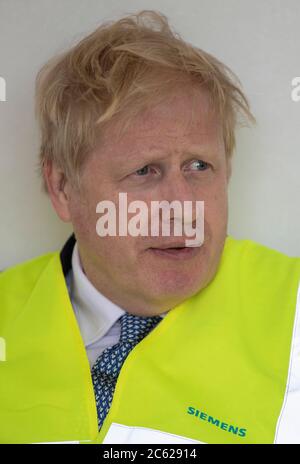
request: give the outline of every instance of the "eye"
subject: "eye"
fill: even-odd
[[[133,177],[147,177],[156,178],[160,174],[159,170],[156,166],[152,165],[146,165],[132,173]]]
[[[149,172],[149,165],[147,165],[143,167],[134,172],[135,175],[140,176],[144,176],[148,174]]]
[[[155,165],[151,164],[147,164],[140,168],[127,174],[126,178],[130,183],[130,181],[137,185],[145,184],[153,182],[157,180],[161,177],[161,172],[159,168]]]
[[[192,170],[204,171],[205,170],[209,167],[209,164],[202,160],[194,160],[191,164],[192,167],[193,165],[195,166],[194,170],[193,167]]]

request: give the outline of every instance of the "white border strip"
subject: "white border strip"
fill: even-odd
[[[296,306],[296,311],[293,330],[292,343],[287,383],[284,400],[277,424],[274,442],[274,444],[300,444],[300,283],[299,283]]]

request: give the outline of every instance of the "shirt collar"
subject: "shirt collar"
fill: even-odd
[[[73,273],[72,277],[71,292],[72,302],[77,318],[85,345],[90,345],[107,333],[114,324],[125,312],[125,311],[108,299],[94,287],[85,274],[83,270],[78,249],[77,241],[73,249],[72,260],[72,269]]]

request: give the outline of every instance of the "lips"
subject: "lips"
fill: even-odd
[[[181,241],[180,243],[176,243],[168,244],[161,245],[158,247],[152,247],[147,250],[153,255],[160,258],[180,260],[185,259],[183,260],[190,259],[200,253],[200,247],[188,247],[184,245]]]
[[[179,242],[170,242],[160,245],[153,247],[149,247],[152,249],[158,249],[162,250],[171,249],[182,248],[186,248],[186,246],[185,242],[181,242],[183,241]]]

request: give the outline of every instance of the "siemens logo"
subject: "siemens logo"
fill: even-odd
[[[198,419],[206,421],[228,432],[232,433],[241,437],[245,437],[246,435],[247,429],[231,425],[221,421],[199,410],[192,407],[188,407],[187,413],[194,416],[200,418]]]

